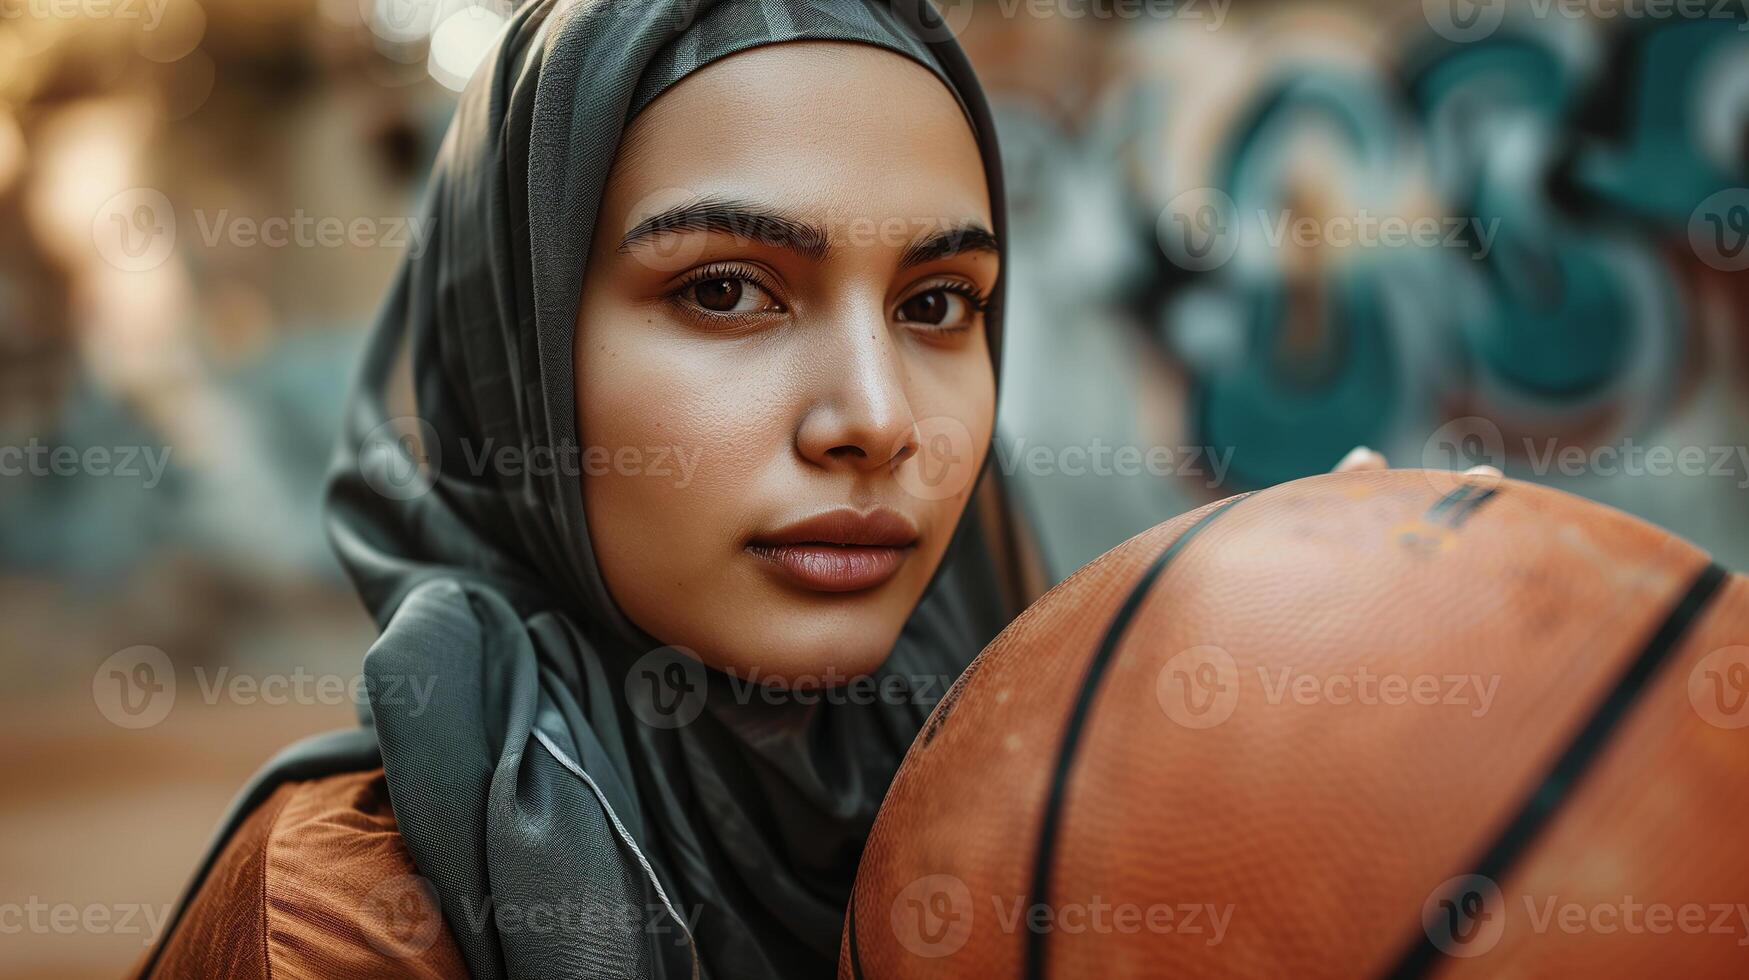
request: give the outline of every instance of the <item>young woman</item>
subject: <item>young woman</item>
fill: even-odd
[[[436,229],[430,248],[409,257],[372,341],[328,499],[332,541],[383,633],[366,658],[368,724],[288,749],[244,791],[142,977],[817,977],[833,975],[844,909],[867,833],[897,765],[937,699],[1033,591],[989,460],[1000,359],[1004,214],[1000,168],[985,99],[945,25],[918,0],[536,0],[518,12],[460,103],[431,180],[426,218]],[[1345,467],[1383,466],[1376,454],[1358,450]]]
[[[430,184],[431,248],[409,258],[373,339],[329,500],[332,541],[383,632],[366,659],[371,724],[290,752],[244,794],[169,936],[141,971],[152,976],[819,977],[833,974],[843,911],[867,831],[902,753],[947,685],[1021,606],[1004,505],[987,463],[996,399],[1004,222],[1000,169],[984,98],[945,26],[917,2],[869,0],[535,0],[518,13],[461,102]],[[414,406],[388,407],[409,359]]]

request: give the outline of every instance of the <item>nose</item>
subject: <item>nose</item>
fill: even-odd
[[[888,331],[884,316],[875,315],[843,320],[814,334],[818,341],[810,346],[811,372],[819,380],[797,430],[796,447],[803,458],[822,468],[872,471],[896,465],[918,451],[916,422],[906,397],[902,356]]]

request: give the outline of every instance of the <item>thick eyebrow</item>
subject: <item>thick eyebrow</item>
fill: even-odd
[[[766,206],[740,201],[711,198],[672,207],[640,222],[625,235],[618,249],[623,252],[667,234],[697,231],[725,234],[792,251],[816,263],[826,257],[831,248],[828,229]],[[966,222],[907,245],[900,258],[901,269],[973,252],[1000,253],[998,242],[990,230],[974,222]]]
[[[759,205],[720,199],[707,199],[671,208],[644,220],[626,234],[619,246],[621,252],[665,234],[692,231],[722,233],[793,251],[813,261],[823,260],[829,250],[829,236],[826,229]]]
[[[984,252],[1000,255],[1000,250],[996,237],[987,229],[974,223],[966,223],[956,228],[945,230],[907,246],[900,259],[900,267],[904,268],[974,252]]]

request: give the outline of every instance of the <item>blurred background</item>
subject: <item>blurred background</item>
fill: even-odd
[[[1738,571],[1749,569],[1749,28],[1743,2],[962,0],[944,5],[995,101],[1011,191],[1010,340],[997,449],[1055,578],[1151,524],[1222,495],[1326,471],[1353,445],[1376,447],[1401,466],[1493,465],[1625,509],[1689,538]],[[374,631],[329,554],[319,521],[319,490],[363,336],[402,256],[422,243],[416,201],[456,98],[513,4],[491,0],[0,0],[0,760],[0,974],[23,977],[118,976],[150,941],[234,791],[271,752],[302,735],[353,723],[353,678]]]

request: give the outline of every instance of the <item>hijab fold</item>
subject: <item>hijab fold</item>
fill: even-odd
[[[664,646],[629,622],[611,600],[591,550],[576,466],[523,467],[516,474],[468,466],[486,445],[519,449],[523,459],[576,459],[578,426],[572,347],[584,265],[609,171],[630,119],[675,83],[712,61],[759,45],[804,39],[876,44],[930,68],[959,99],[983,152],[998,241],[1006,240],[1000,169],[987,108],[967,63],[937,14],[921,0],[535,0],[515,13],[459,104],[428,187],[423,216],[435,230],[428,249],[407,259],[370,342],[329,487],[327,522],[334,548],[383,632],[364,661],[369,703],[399,828],[473,975],[484,978],[825,976],[833,970],[844,906],[867,833],[893,772],[930,709],[965,665],[1018,609],[1001,560],[1008,530],[1001,488],[988,465],[937,574],[875,681],[915,696],[774,703]],[[680,692],[702,691],[695,716],[676,725],[655,713],[653,678],[680,678]],[[410,358],[417,417],[390,417],[392,376]],[[1000,287],[987,316],[992,357],[1000,364]],[[403,695],[430,686],[424,703]]]

